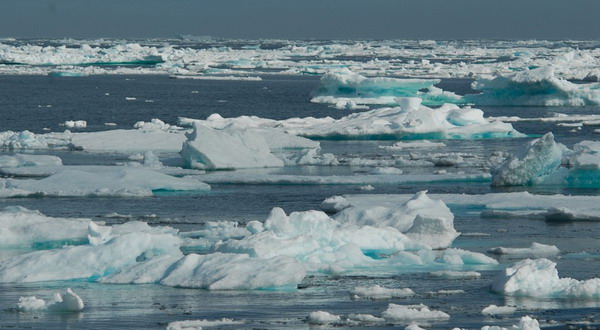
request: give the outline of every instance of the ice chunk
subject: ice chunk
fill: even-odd
[[[320,207],[324,212],[331,213],[336,213],[350,206],[350,205],[347,201],[343,196],[333,196],[326,199],[321,203]]]
[[[356,105],[375,104],[395,104],[396,98],[403,97],[419,97],[423,99],[425,104],[436,105],[448,102],[457,102],[461,100],[460,96],[450,92],[443,91],[432,86],[439,83],[440,79],[407,79],[380,77],[369,78],[353,72],[346,68],[334,71],[330,71],[321,77],[319,87],[312,93],[313,97],[311,102],[318,103],[328,103],[333,104],[338,108],[356,109]]]
[[[82,299],[69,288],[68,288],[64,294],[55,293],[53,298],[47,302],[42,299],[38,299],[34,296],[26,297],[21,297],[17,306],[17,310],[27,312],[36,311],[47,311],[60,313],[73,312],[78,312],[84,309],[84,303]]]
[[[375,285],[371,287],[358,287],[354,288],[351,292],[351,296],[356,299],[360,298],[375,299],[384,299],[399,298],[403,298],[416,295],[414,291],[408,288],[400,289],[391,289],[382,287],[378,285]]]
[[[26,130],[21,132],[16,132],[10,131],[0,132],[0,148],[13,150],[16,149],[48,149],[48,144],[46,140],[43,135],[37,135]]]
[[[477,278],[481,277],[481,273],[472,271],[437,271],[435,272],[431,272],[430,275],[437,277],[448,279],[468,279]]]
[[[551,256],[559,254],[560,250],[556,246],[550,245],[546,245],[535,242],[533,242],[529,248],[512,248],[498,247],[488,250],[489,253],[504,255],[519,255],[521,256],[526,255],[538,257],[547,256]]]
[[[398,322],[423,321],[442,321],[450,319],[450,315],[441,311],[431,310],[426,306],[422,304],[416,305],[405,305],[389,304],[387,310],[382,313],[383,318],[387,321]]]
[[[0,213],[0,247],[5,247],[9,246],[16,247],[50,248],[67,244],[81,244],[85,243],[88,230],[89,219],[75,219],[53,218],[45,216],[39,212],[30,210],[20,207],[6,207]]]
[[[9,168],[32,166],[58,166],[62,165],[62,161],[59,157],[50,155],[38,155],[20,154],[16,154],[11,156],[5,155],[0,156],[0,168],[10,167]]]
[[[346,208],[334,216],[335,219],[343,223],[351,223],[362,226],[367,225],[382,228],[389,226],[395,228],[414,240],[422,242],[434,248],[441,248],[449,246],[452,242],[459,234],[454,228],[453,224],[454,216],[448,207],[440,200],[432,200],[426,194],[425,190],[414,195],[412,199],[404,203],[391,208],[379,206],[362,208],[363,207],[352,207]]]
[[[233,325],[240,325],[244,322],[232,320],[234,319],[222,318],[224,319],[211,321],[212,320],[189,320],[170,322],[167,326],[166,330],[198,330],[203,328],[201,327],[215,327]]]
[[[518,324],[513,326],[509,328],[505,328],[496,326],[485,326],[480,329],[483,330],[540,330],[539,322],[535,319],[532,318],[528,316],[523,316],[520,320]]]
[[[92,279],[107,275],[120,269],[134,264],[139,260],[162,255],[181,256],[179,249],[181,242],[179,238],[170,234],[155,234],[140,232],[122,234],[101,245],[92,245],[70,246],[55,250],[38,251],[16,256],[4,261],[0,266],[0,282],[30,282],[77,279]]]
[[[600,187],[600,181],[598,173],[600,172],[600,142],[590,141],[583,141],[577,144],[570,150],[554,141],[553,133],[548,133],[541,138],[532,141],[511,158],[496,167],[492,173],[492,184],[497,186],[518,185],[558,185],[585,188],[591,188]]]
[[[79,167],[72,169],[66,166],[49,177],[39,180],[30,180],[0,179],[0,196],[5,197],[42,195],[47,196],[150,196],[155,191],[165,190],[170,191],[198,191],[209,190],[210,186],[200,181],[173,177],[146,168],[122,166],[111,166]]]
[[[517,262],[512,266],[507,268],[495,278],[491,289],[496,292],[511,296],[524,296],[542,298],[557,298],[570,299],[589,298],[596,299],[600,298],[600,278],[595,278],[583,281],[576,280],[571,278],[559,278],[555,263],[547,259],[542,258],[540,259],[527,259]]]
[[[83,120],[78,120],[74,121],[70,120],[64,122],[63,125],[68,128],[86,128],[87,126],[87,122]]]
[[[472,85],[473,89],[480,90],[481,94],[468,95],[464,96],[465,101],[481,105],[517,105],[540,106],[579,106],[600,105],[600,83],[576,84],[555,76],[553,67],[546,66],[539,68],[496,77],[492,79],[479,79]]]
[[[317,311],[315,312],[311,312],[308,318],[308,322],[312,324],[329,324],[341,322],[341,318],[339,315],[335,315],[325,311]]]
[[[542,183],[547,176],[557,171],[561,163],[564,147],[554,142],[554,137],[552,133],[547,133],[542,137],[529,142],[518,154],[507,160],[494,169],[492,173],[492,185],[499,186],[522,185],[532,185]]]
[[[502,306],[490,305],[486,307],[480,312],[484,315],[496,315],[511,314],[516,313],[517,309],[516,307],[508,306]]]
[[[188,140],[184,143],[181,153],[187,167],[191,168],[208,169],[227,169],[261,167],[280,167],[284,165],[283,161],[271,154],[269,146],[263,136],[248,130],[228,129],[230,130],[216,130],[195,123],[193,133],[187,134]]]

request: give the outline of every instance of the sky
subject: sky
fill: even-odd
[[[0,37],[54,38],[59,37],[86,38],[128,38],[173,37],[179,35],[206,35],[225,38],[340,39],[479,39],[600,39],[600,0],[295,0],[46,0],[0,0]]]

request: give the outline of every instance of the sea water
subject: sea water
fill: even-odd
[[[230,318],[244,323],[218,326],[222,328],[308,328],[307,317],[312,311],[323,310],[338,315],[363,313],[380,316],[390,303],[407,304],[423,304],[451,315],[450,320],[432,323],[433,328],[478,328],[485,325],[515,325],[521,315],[533,315],[545,326],[561,328],[567,325],[598,327],[600,320],[598,300],[523,299],[505,297],[491,292],[489,286],[498,271],[521,259],[504,255],[498,258],[500,264],[479,271],[483,276],[475,279],[442,279],[429,275],[436,268],[412,267],[390,270],[384,274],[308,275],[294,291],[213,291],[167,287],[158,285],[113,285],[82,281],[0,284],[0,328],[90,328],[164,328],[170,321]],[[87,120],[88,126],[83,131],[97,131],[119,128],[130,129],[135,122],[157,118],[174,125],[179,117],[204,119],[214,112],[229,117],[248,115],[277,119],[312,116],[340,118],[349,112],[310,102],[310,93],[318,84],[318,77],[267,75],[260,81],[181,80],[162,75],[128,75],[73,77],[0,75],[0,106],[3,116],[0,131],[29,130],[36,133],[65,130],[61,124],[68,120]],[[0,199],[0,206],[19,205],[56,217],[84,217],[113,224],[140,219],[154,225],[168,225],[185,231],[198,229],[208,221],[232,220],[244,224],[252,220],[264,221],[273,207],[281,207],[287,212],[318,209],[323,199],[335,195],[369,193],[358,185],[338,184],[263,184],[211,183],[212,191],[194,194],[164,193],[142,198],[107,198],[61,197]],[[533,241],[557,246],[564,254],[587,252],[596,258],[558,258],[559,276],[580,279],[599,277],[600,228],[596,222],[548,223],[540,220],[513,218],[481,218],[477,208],[448,204],[455,216],[455,228],[464,234],[452,246],[483,253],[496,246],[525,247]],[[578,141],[597,139],[592,127],[585,126],[578,132],[549,122],[514,122],[515,129],[531,136],[527,138],[484,140],[445,140],[446,148],[410,152],[468,153],[484,159],[496,152],[513,152],[532,137],[553,131],[558,141],[570,147]],[[557,187],[521,188],[491,188],[489,179],[484,181],[389,184],[376,185],[372,193],[411,194],[424,190],[434,193],[455,193],[476,194],[527,190],[535,193],[550,194],[599,195],[598,189],[568,189]],[[53,292],[63,292],[68,286],[84,299],[86,306],[83,312],[72,314],[40,313],[20,313],[14,309],[21,296],[51,297]],[[395,153],[378,147],[392,145],[395,141],[321,141],[322,152],[330,152],[339,157],[373,160],[390,159]],[[489,116],[547,117],[554,113],[595,114],[600,108],[490,107],[480,107]],[[356,175],[368,170],[360,166],[303,166],[278,169],[247,170],[248,176],[261,174],[344,175]],[[64,150],[38,153],[59,155],[65,165],[92,164],[110,165],[128,160],[127,155]],[[413,289],[416,293],[414,297],[382,300],[352,300],[349,293],[355,287],[376,286]],[[420,168],[405,168],[403,173],[428,174],[441,169],[451,172],[480,173],[479,165],[467,164],[460,166]],[[482,316],[481,310],[491,304],[517,306],[520,310],[512,315],[494,317]],[[459,94],[469,90],[470,79],[444,79],[440,85]],[[372,328],[388,328],[395,324],[373,324]],[[463,290],[458,293],[438,293],[443,290]],[[3,256],[19,253],[14,251],[2,251]],[[161,159],[178,155],[160,154]]]

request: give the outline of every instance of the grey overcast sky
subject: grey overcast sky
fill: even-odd
[[[600,39],[600,0],[47,0],[0,0],[0,37],[72,37],[76,38],[167,37],[185,34],[232,38],[346,38],[350,39],[365,38],[383,39],[392,38],[464,39],[470,38],[521,39]]]

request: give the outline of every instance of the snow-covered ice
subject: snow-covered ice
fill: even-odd
[[[24,312],[45,311],[60,313],[79,312],[84,309],[84,302],[80,297],[69,288],[68,288],[64,294],[59,293],[55,293],[52,299],[48,301],[34,297],[36,296],[22,297],[20,298],[17,304],[17,309]]]
[[[600,299],[600,278],[594,278],[586,280],[578,280],[570,278],[560,278],[556,269],[556,263],[544,258],[540,259],[527,259],[520,261],[509,267],[496,276],[492,285],[492,290],[499,293],[510,296],[521,296],[541,298],[584,299]]]
[[[560,250],[556,246],[550,245],[541,244],[534,241],[529,248],[516,248],[496,247],[488,250],[489,253],[501,255],[507,255],[530,256],[536,257],[549,256],[553,256],[559,254]]]

